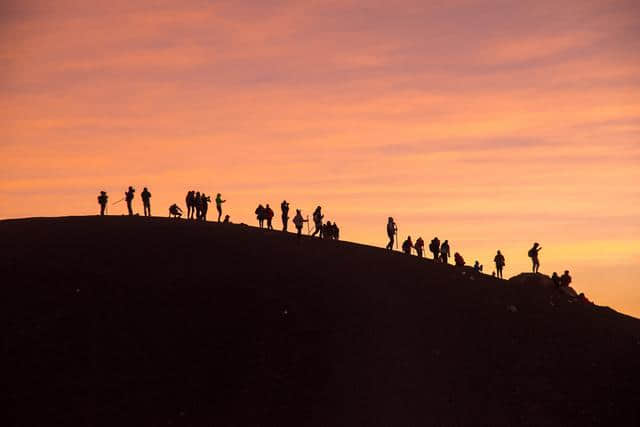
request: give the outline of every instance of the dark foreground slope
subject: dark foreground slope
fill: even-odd
[[[8,330],[3,335],[3,365],[8,370],[5,400],[11,425],[262,426],[335,425],[339,426],[480,425],[640,425],[640,321],[605,308],[568,302],[540,286],[499,281],[485,276],[473,280],[455,268],[362,245],[306,239],[298,244],[294,236],[236,225],[228,226],[161,219],[82,217],[0,221],[2,311],[8,317]]]

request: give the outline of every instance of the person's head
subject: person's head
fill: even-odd
[[[100,193],[101,195],[105,195],[107,193],[105,191],[101,191]]]
[[[411,240],[411,236],[409,236],[408,235],[407,240]]]
[[[448,240],[445,240],[444,243],[448,244]]]
[[[296,209],[296,213],[299,214],[301,214],[301,210],[300,209]]]
[[[269,208],[270,207],[269,204],[266,204],[266,208]]]
[[[538,241],[537,243],[536,241],[533,245],[534,247],[538,247],[539,245]]]
[[[393,218],[391,217],[390,217],[388,218],[388,222],[391,222],[389,223],[393,222]]]
[[[501,251],[499,249],[497,252],[498,255],[501,255]]]
[[[196,196],[199,196],[200,194],[200,192],[196,192]]]
[[[217,193],[217,197],[221,197],[221,193]]]
[[[558,277],[558,276],[557,272],[553,272],[552,277]]]
[[[147,188],[148,187],[144,187],[143,191],[144,189],[144,191],[148,191]]]
[[[329,221],[327,221],[326,225],[329,226],[331,226],[333,224]]]
[[[128,189],[130,190],[128,191],[132,191],[132,192],[136,190],[131,186],[130,185]]]
[[[567,270],[565,270],[564,273],[565,275],[569,275],[569,271]]]

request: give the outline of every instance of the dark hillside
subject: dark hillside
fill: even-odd
[[[10,408],[10,425],[147,426],[276,426],[551,425],[640,425],[640,321],[603,307],[574,303],[531,280],[506,282],[368,246],[306,238],[244,226],[139,217],[74,217],[0,221],[0,252],[3,311],[9,320],[3,348],[7,382],[5,406]]]

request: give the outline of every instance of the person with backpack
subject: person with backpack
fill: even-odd
[[[429,248],[433,255],[434,259],[434,261],[438,262],[439,260],[440,246],[440,242],[438,238],[434,237],[430,243]]]
[[[403,252],[408,255],[411,255],[411,249],[415,247],[414,246],[410,236],[408,236],[406,240],[403,242],[402,247]]]
[[[151,212],[150,203],[151,194],[145,186],[141,194],[141,198],[143,202],[144,216],[151,216]]]
[[[478,262],[480,261],[476,260],[474,264],[473,268],[475,272],[482,272],[483,270],[483,265]]]
[[[421,258],[423,257],[424,241],[420,236],[416,241],[414,246],[417,253],[417,256]]]
[[[289,217],[288,216],[289,208],[289,204],[285,199],[281,204],[281,215],[283,227],[283,231],[286,232],[288,227],[288,221]]]
[[[259,204],[255,211],[256,216],[259,224],[259,228],[263,228],[265,216],[265,208],[261,205],[263,204]]]
[[[132,202],[134,198],[135,189],[131,186],[129,186],[128,191],[125,192],[125,199],[127,206],[128,211],[128,215],[133,215]]]
[[[296,228],[298,238],[300,238],[302,234],[302,230],[304,222],[308,222],[308,219],[304,219],[302,216],[300,209],[296,209],[296,214],[294,218],[293,217],[293,222]]]
[[[560,283],[561,287],[569,287],[572,281],[572,279],[570,275],[568,270],[565,270],[564,274],[560,277]]]
[[[202,221],[206,221],[207,219],[208,205],[211,201],[210,197],[205,195],[206,194],[202,192],[200,200],[201,201],[200,214],[200,218]]]
[[[323,237],[322,232],[322,220],[324,216],[321,212],[321,206],[317,206],[313,214],[313,218],[315,229],[313,233],[310,235],[314,236],[318,233],[320,238],[322,238]]]
[[[338,227],[336,222],[334,221],[332,229],[332,235],[335,240],[339,240],[339,231],[340,231]]]
[[[496,256],[494,257],[494,261],[496,266],[497,276],[499,278],[503,278],[503,268],[505,265],[505,257],[502,255],[500,250],[498,250]]]
[[[221,220],[222,212],[222,203],[225,203],[226,201],[227,200],[222,200],[221,195],[220,193],[217,193],[217,195],[215,199],[217,212],[218,212],[218,224]]]
[[[266,204],[264,211],[264,216],[267,222],[267,229],[269,230],[273,230],[272,221],[273,216],[274,218],[274,211],[270,208],[269,204]]]
[[[188,192],[185,198],[185,202],[187,207],[187,219],[191,219],[194,217],[195,213],[195,191],[191,190],[193,191],[188,191]]]
[[[397,227],[392,217],[388,217],[388,222],[386,228],[387,234],[389,239],[389,243],[387,244],[386,249],[391,250],[393,250],[394,240],[396,236],[397,232]]]
[[[449,240],[445,240],[440,247],[440,259],[444,264],[448,264],[448,260],[450,257],[450,247],[448,241]]]
[[[540,265],[539,258],[539,251],[543,248],[539,246],[539,243],[535,242],[532,247],[528,252],[528,256],[532,259],[533,273],[538,273]]]
[[[98,202],[100,206],[100,216],[104,216],[105,215],[105,211],[108,201],[108,196],[106,192],[105,191],[101,191],[99,196],[97,198]]]
[[[454,262],[456,267],[463,267],[465,264],[464,258],[457,252],[455,252],[454,257]]]
[[[328,221],[322,226],[323,228],[322,232],[323,238],[324,238],[329,240],[333,238],[333,227],[332,222]]]

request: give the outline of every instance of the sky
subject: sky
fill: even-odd
[[[115,202],[130,185],[151,190],[153,214],[165,216],[171,202],[182,205],[188,189],[223,195],[232,221],[256,224],[253,212],[259,202],[277,207],[284,198],[308,215],[320,203],[327,219],[339,223],[342,239],[384,247],[387,216],[397,219],[400,236],[447,239],[469,264],[478,259],[490,273],[497,248],[506,255],[506,277],[531,269],[527,251],[534,241],[541,243],[541,273],[571,271],[574,287],[598,303],[640,318],[640,2],[575,0],[526,2],[446,0],[341,1],[138,1],[2,0],[0,12],[0,218],[97,214],[97,192],[106,190]],[[123,203],[109,206],[109,214],[123,214]]]

